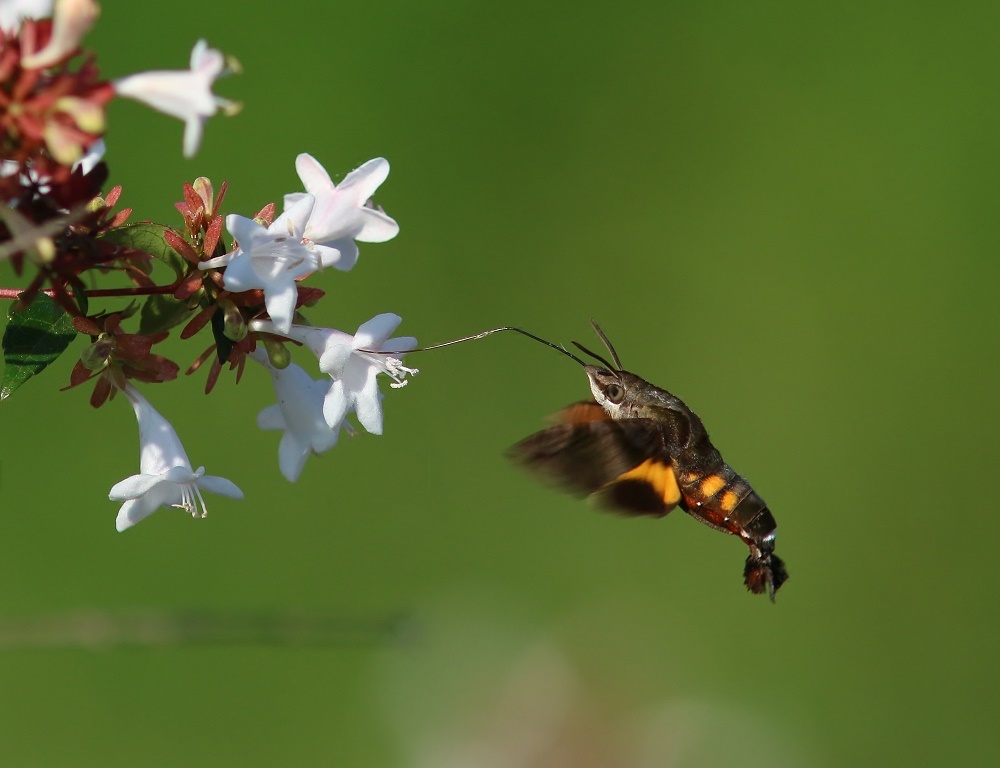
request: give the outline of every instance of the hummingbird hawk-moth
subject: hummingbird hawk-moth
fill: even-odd
[[[515,461],[540,477],[553,480],[573,494],[594,497],[603,508],[629,516],[663,517],[677,505],[698,520],[719,531],[740,537],[750,550],[743,572],[747,589],[755,594],[768,593],[771,599],[788,577],[783,561],[774,554],[776,523],[764,500],[725,461],[711,442],[701,419],[678,397],[623,369],[618,354],[596,322],[591,323],[612,356],[613,364],[574,341],[575,346],[601,364],[592,366],[565,349],[516,327],[504,327],[423,349],[429,349],[475,339],[504,330],[516,331],[554,348],[583,365],[594,399],[575,403],[556,414],[555,424],[514,445],[509,453]]]
[[[610,352],[614,365],[579,344],[575,345],[601,365],[583,365],[594,399],[570,405],[556,415],[557,423],[517,443],[510,452],[513,459],[534,473],[553,479],[572,493],[593,496],[602,507],[627,515],[662,517],[677,505],[707,526],[740,537],[751,549],[744,568],[745,583],[750,592],[774,595],[788,577],[783,563],[774,553],[776,523],[764,500],[727,464],[712,443],[700,418],[678,397],[623,369],[615,349],[595,322],[595,330]]]

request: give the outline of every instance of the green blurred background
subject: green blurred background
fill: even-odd
[[[403,315],[402,331],[429,343],[514,323],[555,341],[595,344],[587,320],[600,320],[628,368],[679,395],[702,416],[727,459],[770,503],[791,577],[774,606],[742,589],[743,546],[676,512],[663,521],[615,519],[536,484],[506,463],[502,452],[587,391],[582,373],[566,359],[514,335],[412,357],[423,372],[403,391],[385,389],[386,435],[361,435],[310,461],[294,486],[277,472],[277,434],[257,431],[255,414],[272,400],[269,381],[252,369],[237,389],[229,376],[205,399],[203,373],[146,392],[178,430],[193,461],[240,484],[246,501],[211,498],[207,521],[164,511],[120,536],[107,489],[137,469],[135,418],[120,400],[94,412],[84,388],[65,393],[71,353],[0,406],[0,623],[14,628],[53,617],[68,627],[61,646],[0,650],[0,764],[14,766],[326,765],[424,767],[982,765],[998,760],[997,565],[992,520],[997,514],[997,344],[1000,10],[994,3],[635,3],[619,7],[564,3],[285,2],[276,7],[180,0],[140,5],[109,2],[89,40],[107,77],[183,65],[199,35],[242,60],[246,73],[215,89],[246,104],[239,118],[211,120],[198,158],[181,160],[181,124],[130,102],[110,106],[107,161],[137,219],[173,222],[181,183],[202,174],[231,184],[225,211],[247,215],[299,188],[293,157],[308,150],[338,178],[370,157],[387,156],[393,172],[375,199],[401,223],[401,235],[386,245],[364,245],[355,271],[317,276],[328,297],[309,319],[351,331],[379,311]],[[260,642],[88,648],[74,628],[92,612],[192,612],[211,617],[286,616],[340,621],[330,641],[304,646]],[[183,368],[209,341],[171,346]],[[18,285],[5,265],[1,284]]]

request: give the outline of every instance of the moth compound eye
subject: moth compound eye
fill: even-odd
[[[616,383],[611,383],[605,388],[604,393],[605,397],[613,404],[620,404],[624,399],[625,395],[625,391],[623,387]]]

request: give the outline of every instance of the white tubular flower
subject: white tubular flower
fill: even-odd
[[[416,347],[418,341],[413,337],[388,338],[401,322],[399,315],[385,312],[361,325],[354,336],[338,330],[305,326],[291,326],[287,332],[282,332],[268,321],[253,321],[250,325],[251,329],[259,332],[278,333],[301,343],[310,349],[318,358],[321,371],[330,375],[333,381],[323,405],[323,412],[327,424],[332,426],[340,424],[352,409],[357,415],[359,423],[370,433],[383,434],[382,396],[378,388],[376,378],[379,373],[385,373],[393,379],[392,387],[397,388],[407,384],[406,375],[414,375],[419,371],[402,366],[401,354]]]
[[[0,244],[0,261],[5,259],[22,250],[27,251],[32,260],[40,264],[50,263],[58,253],[53,237],[65,230],[69,223],[66,217],[59,217],[42,225],[36,225],[15,209],[0,207],[0,221],[5,224],[12,238]]]
[[[224,286],[227,291],[240,292],[252,289],[262,289],[265,296],[265,306],[279,333],[284,334],[290,329],[298,294],[295,280],[319,269],[319,260],[315,253],[302,241],[306,223],[315,201],[311,195],[306,195],[266,228],[252,219],[233,214],[226,217],[226,226],[239,245],[234,252],[202,262],[198,268],[205,269],[225,266]]]
[[[194,471],[174,429],[133,386],[128,385],[123,392],[132,403],[138,422],[140,437],[140,473],[129,477],[113,486],[108,499],[124,502],[117,516],[116,527],[120,533],[149,516],[161,506],[179,508],[196,517],[205,517],[207,510],[202,494],[204,490],[237,499],[243,499],[243,492],[226,478],[205,475],[203,466]]]
[[[259,348],[249,355],[265,367],[270,374],[277,398],[277,403],[266,408],[258,414],[257,422],[260,429],[284,431],[279,446],[279,468],[289,482],[297,481],[309,456],[327,451],[336,445],[342,424],[329,427],[323,415],[323,403],[332,383],[329,379],[314,380],[299,366],[292,364],[283,369],[276,369],[271,365],[265,352]]]
[[[22,58],[21,63],[23,67],[33,69],[49,67],[62,61],[74,52],[79,46],[83,38],[93,25],[99,14],[99,8],[93,0],[57,0],[54,10],[52,34],[48,43],[44,48]]]
[[[358,255],[358,247],[354,240],[364,242],[384,242],[396,236],[399,230],[398,223],[382,211],[369,206],[369,200],[389,174],[389,162],[383,158],[372,159],[348,174],[339,185],[335,185],[324,167],[309,154],[303,153],[296,158],[296,169],[307,193],[313,195],[316,201],[304,236],[316,244],[324,267],[332,266],[341,270],[349,270],[355,265]],[[303,197],[303,193],[285,194],[284,201],[286,209]]]
[[[53,0],[0,0],[0,29],[12,34],[16,33],[19,29],[23,20],[28,18],[35,19],[47,18],[52,15],[53,7]]]
[[[197,41],[192,51],[189,70],[168,70],[139,73],[114,82],[115,90],[119,95],[134,99],[168,115],[179,118],[185,122],[183,152],[185,157],[193,157],[200,144],[204,122],[220,109],[231,115],[240,109],[238,104],[214,95],[211,90],[215,80],[226,71],[226,61],[222,53],[209,47],[204,39]]]
[[[76,170],[79,168],[84,175],[89,174],[98,163],[102,160],[106,150],[106,145],[103,138],[97,140],[86,149],[85,153],[74,165],[72,170]]]

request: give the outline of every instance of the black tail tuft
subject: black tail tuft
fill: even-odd
[[[788,573],[782,560],[774,554],[761,556],[751,553],[747,558],[744,571],[744,578],[747,589],[755,594],[768,593],[772,602],[774,602],[776,592],[788,578]]]

